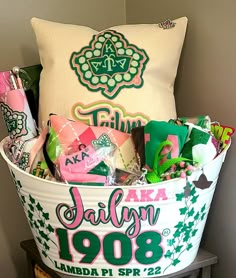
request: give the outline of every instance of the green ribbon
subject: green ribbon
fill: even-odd
[[[182,161],[191,161],[191,160],[186,158],[180,157],[168,159],[160,165],[160,162],[163,158],[168,156],[171,152],[173,148],[173,144],[171,141],[167,140],[159,144],[159,145],[156,151],[153,164],[153,170],[148,172],[146,175],[146,178],[149,183],[156,183],[161,181],[161,175],[167,171],[171,166]],[[161,154],[162,149],[167,146],[169,146],[171,147],[170,151],[164,154]]]

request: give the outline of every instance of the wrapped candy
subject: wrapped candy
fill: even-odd
[[[198,166],[202,166],[206,164],[212,160],[219,154],[221,147],[221,142],[215,138],[213,134],[209,131],[211,130],[204,129],[200,127],[190,123],[186,123],[185,125],[188,126],[188,137],[181,153],[181,156],[195,161],[200,165]]]
[[[220,140],[222,143],[224,148],[230,142],[230,138],[234,135],[235,131],[236,130],[232,127],[224,125],[222,125],[216,122],[215,122],[211,124],[211,131],[214,135],[216,139]]]
[[[108,127],[100,127],[90,126],[78,121],[75,122],[58,115],[50,115],[50,121],[49,132],[46,144],[45,143],[44,154],[45,161],[41,161],[40,168],[45,169],[48,167],[52,173],[58,179],[70,183],[84,184],[91,183],[107,184],[107,180],[111,177],[116,168],[127,170],[132,169],[137,162],[133,142],[130,134],[125,133]]]
[[[145,154],[146,166],[151,170],[147,172],[146,178],[148,182],[153,183],[161,181],[164,173],[172,166],[186,159],[179,157],[187,136],[188,130],[186,126],[181,126],[166,122],[162,121],[151,121],[144,127],[145,149]]]
[[[112,155],[115,149],[114,146],[95,148],[92,144],[78,151],[68,155],[64,154],[59,155],[58,161],[58,165],[61,178],[65,181],[69,183],[91,184],[97,184],[105,185],[107,182],[107,178],[111,173],[109,165],[109,161],[112,160]]]
[[[210,130],[211,126],[211,120],[209,116],[207,115],[199,115],[201,116],[191,117],[178,117],[177,119],[173,120],[174,119],[169,120],[169,123],[173,123],[179,125],[183,125],[187,123],[191,123],[195,125],[205,129],[205,128]]]
[[[169,123],[162,121],[151,121],[144,127],[145,147],[145,153],[146,163],[148,167],[153,168],[154,158],[157,150],[163,142],[168,141],[161,149],[161,155],[166,154],[163,159],[171,158],[175,158],[179,156],[184,144],[188,134],[188,128],[185,126],[180,126]],[[170,145],[168,142],[171,142],[171,147]]]

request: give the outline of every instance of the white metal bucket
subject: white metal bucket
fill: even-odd
[[[176,272],[188,266],[195,259],[199,246],[220,170],[229,146],[215,159],[204,167],[203,170],[194,172],[188,180],[180,178],[145,186],[110,187],[82,186],[71,186],[38,178],[23,171],[15,166],[6,156],[3,149],[5,139],[1,142],[0,149],[1,154],[7,163],[15,184],[19,196],[43,261],[49,267],[67,275],[90,277],[156,277]]]

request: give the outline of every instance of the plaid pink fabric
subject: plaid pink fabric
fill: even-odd
[[[50,118],[51,128],[55,131],[56,137],[59,141],[63,150],[65,151],[76,143],[78,145],[82,144],[87,146],[91,145],[91,141],[98,140],[97,144],[105,142],[99,142],[100,138],[105,138],[101,140],[107,140],[112,144],[116,145],[116,150],[114,155],[115,161],[115,167],[118,168],[128,170],[133,168],[136,163],[136,156],[133,141],[131,135],[108,127],[103,126],[101,127],[89,126],[82,122],[78,121],[72,121],[65,118],[61,116],[55,115],[51,115]]]

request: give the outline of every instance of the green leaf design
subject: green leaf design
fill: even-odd
[[[70,65],[72,70],[74,70],[81,84],[87,87],[89,91],[97,92],[101,90],[103,95],[107,98],[114,99],[118,94],[122,88],[139,88],[143,83],[142,75],[144,71],[149,58],[145,50],[139,49],[136,45],[130,44],[122,34],[112,30],[106,30],[108,31],[102,32],[98,35],[93,37],[88,46],[86,46],[78,52],[73,52],[70,58]],[[96,49],[97,42],[99,42],[99,49]],[[87,57],[87,53],[91,53],[91,57]],[[87,73],[91,73],[88,77]],[[83,65],[87,66],[85,69]],[[115,82],[108,82],[112,80]]]
[[[22,195],[20,196],[22,204],[24,206],[26,202],[25,196]]]
[[[192,186],[193,185],[189,182],[187,182],[187,185],[190,189]]]
[[[174,226],[175,228],[179,229],[183,227],[183,222],[178,222],[178,224]]]
[[[110,147],[114,148],[116,147],[115,144],[113,144],[110,138],[107,134],[103,133],[105,134],[103,134],[96,140],[92,140],[91,143],[96,150],[103,147]]]
[[[182,229],[182,232],[186,232],[188,229],[188,227],[186,223],[185,223]]]
[[[44,257],[47,257],[47,254],[43,249],[42,254]]]
[[[190,240],[190,235],[188,235],[183,238],[183,242],[186,242],[184,243],[188,242],[189,238]]]
[[[180,257],[184,252],[188,251],[193,247],[192,238],[196,236],[198,231],[197,226],[200,222],[204,220],[206,216],[206,204],[204,204],[200,210],[196,211],[194,204],[197,202],[199,195],[196,195],[197,191],[194,185],[187,181],[187,185],[183,188],[183,192],[176,195],[176,201],[183,201],[183,207],[179,209],[180,215],[184,216],[183,217],[183,221],[180,221],[174,226],[175,230],[173,234],[173,238],[167,240],[168,246],[170,246],[170,250],[168,250],[164,256],[170,260],[170,264],[164,269],[163,274],[171,265],[176,266],[180,261]]]
[[[49,250],[50,248],[47,244],[45,241],[44,244],[43,243],[45,250]]]
[[[199,229],[194,229],[192,232],[192,236],[195,236],[198,230]]]
[[[29,199],[32,204],[35,204],[35,200],[29,193]]]
[[[43,232],[45,231],[39,230],[39,233],[41,237],[47,241],[49,240],[48,236],[46,236],[48,235]]]
[[[34,221],[34,227],[37,229],[39,229],[39,227],[36,221]]]
[[[172,252],[169,250],[168,250],[165,255],[166,258],[170,258],[173,254],[173,252]]]
[[[181,194],[176,194],[176,201],[182,201],[182,200],[184,197],[184,193],[179,193]]]
[[[180,214],[183,215],[185,215],[188,209],[186,208],[188,207],[186,207],[178,209],[180,210]]]
[[[28,217],[32,222],[33,220],[33,215],[29,210],[28,212]]]
[[[45,220],[49,220],[49,213],[43,213],[43,217]]]
[[[36,238],[40,244],[42,243],[42,239],[41,238],[37,236]]]
[[[44,227],[44,221],[40,219],[38,219],[37,222],[39,223],[40,227]]]
[[[183,247],[183,245],[180,245],[175,248],[176,253],[179,253]]]
[[[49,223],[47,227],[46,227],[49,232],[54,232],[54,229]]]
[[[194,195],[191,199],[192,204],[196,203],[199,196],[200,195],[196,195],[195,197]]]
[[[179,229],[177,229],[173,235],[175,239],[176,238],[180,237],[181,233]]]
[[[180,264],[180,260],[179,259],[175,259],[172,264],[174,266],[176,266],[179,262]]]
[[[32,212],[34,212],[34,206],[32,204],[28,204],[29,207]]]
[[[204,212],[206,209],[206,204],[203,204],[205,205],[201,208],[201,212]]]
[[[38,201],[36,206],[36,201],[31,194],[26,195],[28,196],[23,195],[22,190],[21,192],[22,185],[20,181],[21,180],[16,180],[15,174],[11,171],[12,176],[17,189],[18,194],[21,200],[21,202],[24,207],[25,211],[27,215],[29,224],[36,235],[35,236],[35,237],[39,244],[41,244],[42,256],[43,254],[46,258],[48,256],[46,252],[50,249],[50,245],[46,242],[51,241],[56,245],[56,243],[51,240],[49,236],[50,233],[54,232],[54,231],[53,227],[45,221],[49,220],[49,213],[43,211],[43,209],[39,202]],[[27,204],[27,206],[24,205]]]
[[[196,192],[196,188],[194,187],[193,187],[190,192],[190,195],[193,196],[194,196]]]
[[[168,238],[167,243],[168,246],[173,246],[174,242],[175,244],[175,239],[169,240]]]
[[[195,212],[193,207],[188,213],[189,218],[190,217],[193,216]]]
[[[43,209],[40,204],[39,201],[36,206],[38,210],[39,211],[43,211]]]
[[[189,229],[190,229],[194,226],[194,222],[192,221],[191,220],[188,224]]]
[[[193,246],[190,242],[190,245],[189,243],[186,249],[188,252]]]
[[[206,213],[203,213],[201,216],[201,220],[205,220],[204,219],[206,215]]]
[[[201,213],[197,212],[194,217],[194,220],[198,220],[200,216],[200,214]]]
[[[21,188],[22,188],[21,182],[18,180],[17,183],[18,187]]]
[[[190,239],[191,235],[191,230],[189,230],[185,232],[185,237],[183,239],[184,242],[186,242]]]

